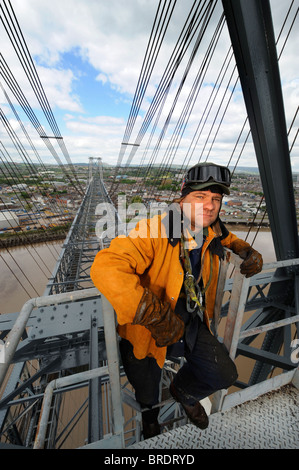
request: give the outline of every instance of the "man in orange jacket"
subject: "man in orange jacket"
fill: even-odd
[[[173,357],[185,357],[185,363],[179,370],[170,386],[170,393],[182,406],[191,422],[203,430],[208,426],[208,416],[199,401],[218,390],[231,386],[237,379],[237,370],[224,347],[211,333],[209,323],[213,315],[219,268],[219,260],[223,255],[223,247],[227,247],[244,259],[240,272],[249,277],[261,271],[263,262],[261,255],[248,244],[227,230],[219,218],[223,194],[229,194],[231,176],[228,168],[210,163],[196,165],[188,170],[183,183],[181,197],[162,214],[149,219],[140,221],[127,237],[119,236],[112,241],[109,248],[98,252],[91,269],[91,276],[95,285],[112,304],[117,315],[122,361],[126,374],[135,391],[136,400],[146,409],[142,414],[144,439],[159,434],[160,430],[158,419],[159,407],[152,408],[159,402],[159,384],[166,355]]]

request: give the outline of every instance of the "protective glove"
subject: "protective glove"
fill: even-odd
[[[261,254],[255,250],[246,242],[240,239],[238,239],[231,243],[230,247],[234,253],[240,256],[244,260],[240,266],[240,272],[248,278],[258,273],[262,270],[263,264],[263,259]]]
[[[169,303],[164,303],[157,298],[149,289],[145,288],[144,292],[137,309],[134,319],[132,323],[144,326],[149,330],[156,343],[157,347],[164,347],[175,343],[183,336],[184,330],[184,323],[179,315],[175,314],[171,308]]]

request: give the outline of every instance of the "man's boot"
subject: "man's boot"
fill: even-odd
[[[169,391],[174,399],[181,404],[187,416],[194,425],[203,430],[207,428],[209,424],[209,419],[203,406],[198,402],[191,406],[183,403],[172,381],[170,385]]]
[[[153,422],[148,422],[143,419],[142,420],[143,435],[144,439],[147,439],[153,437],[160,434],[161,433],[160,428],[160,426],[157,420]]]

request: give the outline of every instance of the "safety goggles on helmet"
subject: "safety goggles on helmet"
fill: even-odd
[[[210,163],[208,164],[199,164],[194,166],[188,170],[185,176],[184,181],[184,185],[188,185],[204,183],[208,182],[210,180],[216,183],[229,187],[231,182],[231,175],[230,171],[227,167],[221,166],[214,164]]]

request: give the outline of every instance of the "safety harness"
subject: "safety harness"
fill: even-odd
[[[197,281],[192,273],[192,267],[189,254],[189,251],[187,247],[186,240],[182,232],[181,239],[181,258],[185,276],[184,277],[184,284],[186,299],[186,308],[188,312],[193,313],[198,308],[198,314],[203,321],[204,309],[204,297],[205,293],[209,286],[211,282],[213,269],[213,260],[211,251],[209,249],[210,255],[210,264],[211,268],[208,282],[204,287],[201,279],[202,267]]]

